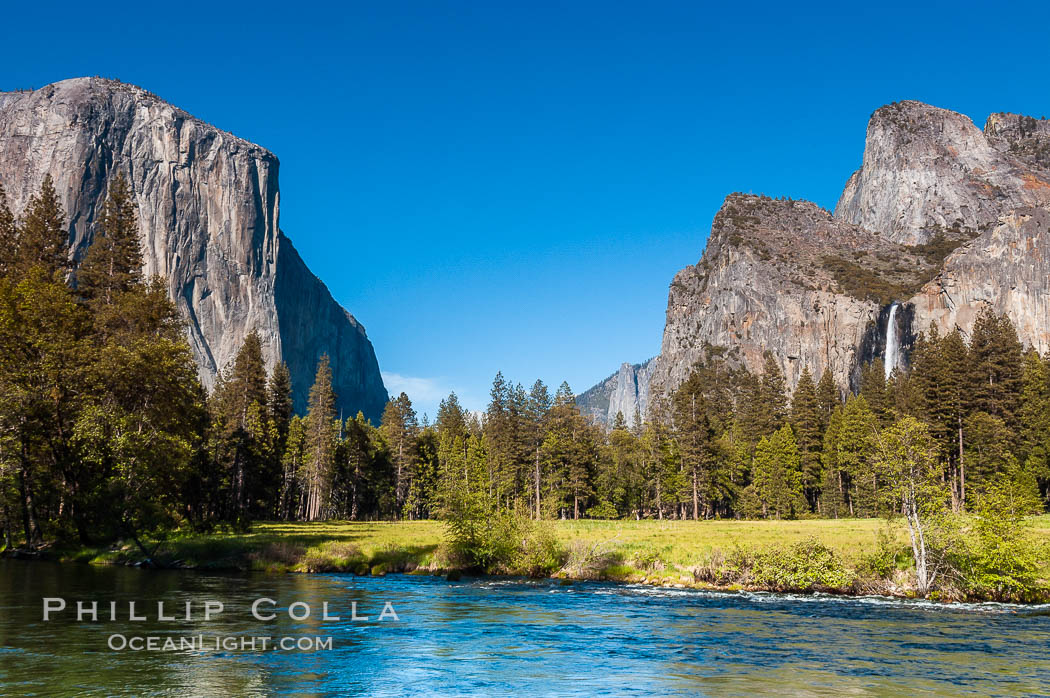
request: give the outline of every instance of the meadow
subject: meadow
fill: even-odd
[[[592,578],[692,586],[720,586],[703,583],[698,570],[715,568],[735,553],[776,552],[814,543],[827,547],[846,568],[859,569],[887,542],[898,550],[897,565],[904,570],[908,565],[908,536],[902,522],[882,519],[813,519],[809,520],[567,520],[543,522],[569,554],[564,566],[550,576],[583,579]],[[397,572],[437,574],[457,573],[448,555],[445,524],[437,520],[386,522],[258,522],[248,532],[215,532],[204,534],[179,534],[150,544],[154,555],[147,561],[141,551],[131,545],[54,551],[54,557],[64,560],[102,564],[143,564],[204,570],[280,572],[348,572],[375,575]],[[1045,550],[1050,540],[1050,514],[1030,519],[1030,538]],[[1050,577],[1047,555],[1043,555],[1043,579]]]

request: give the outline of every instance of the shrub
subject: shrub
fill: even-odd
[[[521,548],[515,564],[515,570],[534,578],[549,576],[565,563],[566,552],[550,524],[545,522],[537,523],[528,520],[524,527],[527,533],[522,542]]]
[[[875,549],[870,553],[862,557],[858,566],[858,573],[868,576],[878,579],[886,579],[891,577],[894,572],[910,562],[911,556],[910,552],[906,547],[895,540],[887,528],[878,531]]]
[[[862,300],[868,300],[885,305],[896,299],[910,297],[920,288],[925,279],[914,278],[911,283],[894,281],[886,278],[870,265],[862,265],[853,261],[830,255],[822,257],[822,267],[830,273],[837,283],[843,293]]]
[[[624,555],[622,551],[615,548],[611,541],[602,541],[592,544],[576,539],[570,546],[565,555],[564,569],[570,576],[587,579],[601,578],[604,570],[624,564]]]
[[[838,560],[831,549],[813,538],[799,543],[787,549],[774,549],[758,552],[739,550],[728,560],[728,566],[741,583],[782,591],[808,591],[817,588],[845,589],[853,583],[856,575]]]
[[[479,500],[464,498],[451,504],[449,509],[450,517],[447,521],[447,543],[452,560],[471,570],[489,572],[521,573],[533,576],[547,576],[564,563],[565,552],[550,526],[537,524],[524,514],[502,509],[492,510]]]
[[[1028,600],[1045,591],[1039,588],[1040,563],[1038,550],[1028,536],[1026,516],[1041,510],[1037,485],[1034,478],[1015,464],[1008,471],[995,477],[980,495],[972,535],[955,565],[964,589],[972,596],[1002,600]]]
[[[447,541],[451,556],[456,562],[471,570],[478,571],[488,571],[513,561],[518,552],[521,541],[519,516],[504,510],[492,511],[478,497],[464,496],[450,501],[447,522]]]
[[[637,552],[634,557],[634,562],[638,569],[648,571],[660,571],[666,566],[661,557],[661,551],[651,549]]]

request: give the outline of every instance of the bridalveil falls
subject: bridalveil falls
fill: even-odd
[[[888,380],[893,370],[899,365],[900,343],[896,321],[896,315],[899,304],[895,301],[891,306],[887,322],[887,326],[885,335],[886,339],[884,354],[884,362],[885,376]]]

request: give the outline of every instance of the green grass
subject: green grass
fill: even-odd
[[[177,534],[164,541],[158,549],[156,559],[163,564],[213,570],[322,571],[359,571],[364,564],[368,569],[379,566],[378,572],[400,570],[405,567],[427,566],[442,542],[444,526],[436,521],[412,522],[325,522],[303,523],[274,522],[256,523],[248,533]],[[104,564],[134,561],[142,557],[134,547],[122,546],[118,551],[104,551],[88,561]],[[83,560],[88,553],[75,553],[75,559]]]
[[[655,551],[663,562],[683,566],[693,565],[706,561],[715,552],[729,552],[737,548],[758,548],[786,547],[807,539],[816,539],[847,559],[855,559],[875,548],[878,531],[886,528],[887,523],[880,519],[841,519],[837,520],[757,521],[716,520],[706,521],[609,521],[587,520],[554,522],[560,537],[567,543],[574,541],[617,547],[628,558]],[[895,526],[893,531],[902,543],[906,542],[906,532]]]
[[[440,521],[406,521],[398,522],[266,522],[254,524],[250,533],[175,534],[162,545],[157,557],[186,566],[217,569],[255,567],[294,568],[293,559],[312,556],[316,559],[354,557],[383,562],[400,552],[415,556],[418,565],[427,564],[442,544],[445,528]],[[716,551],[730,551],[738,547],[763,548],[787,546],[813,537],[845,557],[855,557],[874,548],[877,532],[888,525],[881,519],[842,519],[834,520],[766,521],[589,520],[549,522],[565,545],[579,544],[617,549],[627,559],[655,551],[663,562],[685,566],[703,561]],[[135,548],[125,547],[118,551],[80,550],[66,558],[106,563],[119,561],[121,553],[131,560],[141,556]],[[901,542],[905,541],[903,530],[895,528]],[[1050,516],[1045,525],[1050,531]]]
[[[902,523],[889,524],[883,519],[843,519],[835,520],[763,521],[714,520],[710,521],[642,520],[611,521],[589,520],[548,522],[567,550],[568,561],[554,576],[692,585],[694,570],[714,570],[738,550],[755,551],[786,550],[799,543],[815,540],[830,549],[843,563],[856,568],[876,548],[879,531],[888,531],[905,552],[909,540]],[[441,573],[455,568],[443,543],[446,527],[439,521],[408,521],[400,522],[324,522],[309,523],[259,522],[247,533],[176,534],[159,545],[154,560],[166,565],[208,570],[252,570],[274,572],[346,572],[381,575],[391,572]],[[55,551],[59,559],[97,564],[126,564],[141,561],[141,553],[130,545],[111,548]],[[1050,514],[1031,519],[1033,540],[1050,550]],[[1050,561],[1044,557],[1042,579],[1050,579]]]

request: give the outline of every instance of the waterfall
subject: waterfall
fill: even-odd
[[[891,306],[888,318],[886,332],[886,342],[884,352],[884,361],[885,377],[888,379],[894,369],[898,366],[899,360],[899,342],[896,322],[895,317],[898,307],[898,303],[894,302]]]

